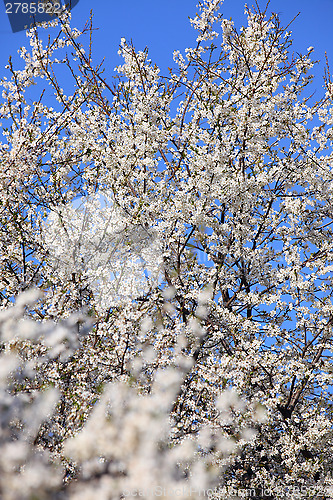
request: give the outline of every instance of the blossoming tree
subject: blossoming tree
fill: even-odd
[[[197,31],[196,47],[173,53],[176,67],[163,77],[145,52],[122,40],[120,50],[123,61],[113,82],[105,81],[101,64],[93,65],[91,43],[92,21],[81,31],[71,28],[67,12],[47,28],[52,34],[46,43],[37,28],[29,31],[30,50],[20,49],[25,68],[16,71],[9,60],[10,79],[3,79],[0,113],[4,138],[0,146],[1,163],[0,216],[1,346],[0,497],[5,499],[38,498],[135,498],[141,492],[145,498],[199,498],[209,491],[212,498],[332,498],[332,320],[332,210],[333,182],[332,159],[333,87],[327,70],[324,96],[316,103],[310,93],[312,47],[303,56],[291,54],[291,35],[275,15],[256,8],[246,9],[248,24],[237,32],[233,22],[222,17],[220,0],[204,0],[192,24]],[[46,103],[33,86],[41,79],[54,90],[54,103]],[[91,41],[84,50],[85,34]],[[107,202],[97,202],[102,192]]]

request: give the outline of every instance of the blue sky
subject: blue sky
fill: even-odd
[[[174,49],[182,50],[191,45],[194,39],[194,30],[190,27],[188,16],[193,17],[196,11],[197,0],[128,0],[124,1],[110,0],[101,0],[94,2],[90,0],[79,0],[78,4],[73,10],[73,24],[78,28],[82,27],[90,12],[93,8],[95,27],[100,29],[95,33],[95,61],[105,57],[107,70],[111,72],[120,61],[117,53],[120,37],[132,38],[137,50],[148,46],[151,59],[161,68],[163,74],[167,74],[167,67],[173,65],[172,54]],[[292,27],[295,51],[304,53],[308,46],[314,46],[313,58],[321,60],[321,64],[315,70],[316,79],[315,84],[316,89],[321,90],[325,51],[327,52],[333,71],[333,0],[294,0],[272,0],[269,7],[270,11],[278,12],[284,25],[289,22],[298,12],[302,12]],[[6,75],[5,65],[10,55],[15,56],[19,47],[28,45],[25,32],[12,33],[4,6],[0,3],[0,78]],[[240,27],[244,22],[244,0],[225,0],[222,9],[225,17],[234,19],[236,27]],[[264,7],[266,1],[258,0],[260,6]]]

